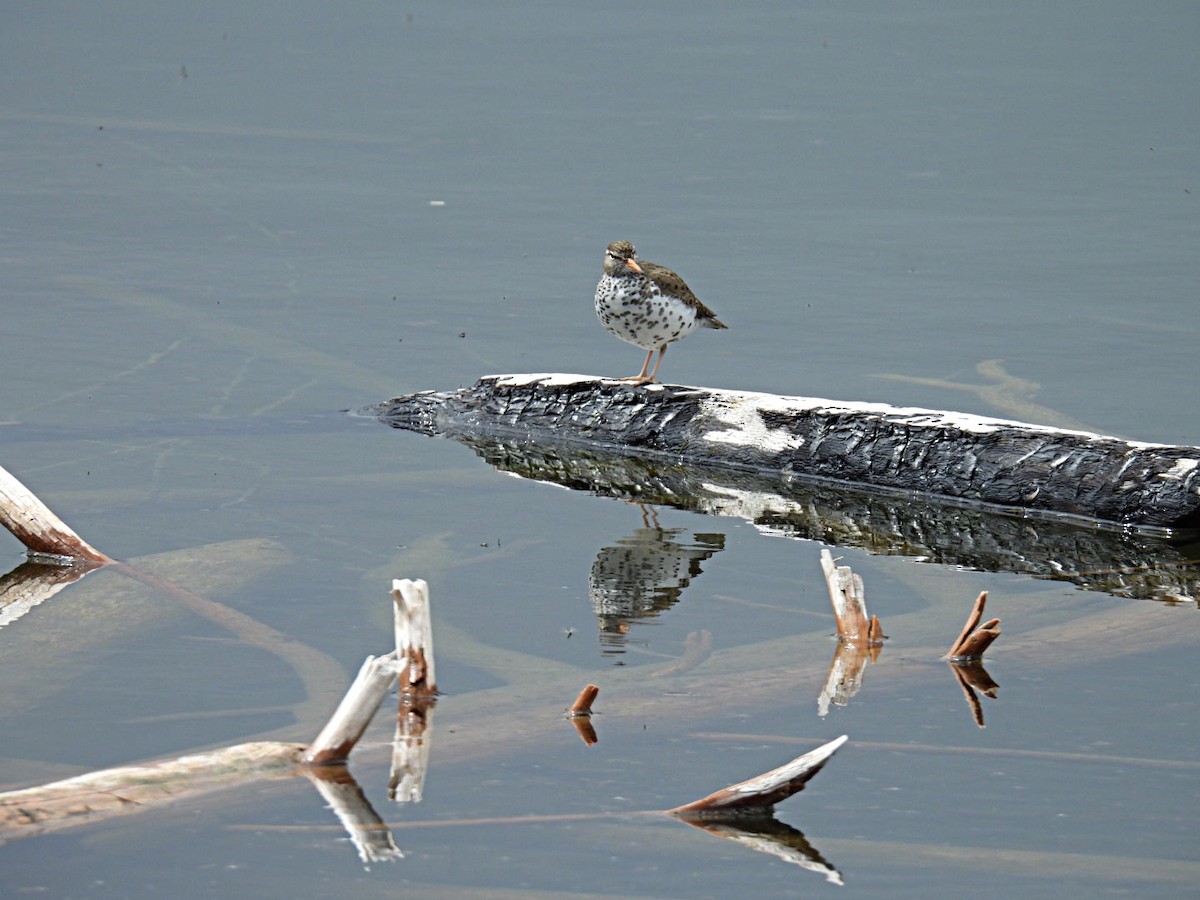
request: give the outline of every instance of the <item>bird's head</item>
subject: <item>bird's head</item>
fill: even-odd
[[[643,270],[638,266],[636,249],[631,242],[624,240],[611,242],[606,249],[604,261],[604,272],[610,276],[619,275],[627,275],[630,271],[639,273]]]

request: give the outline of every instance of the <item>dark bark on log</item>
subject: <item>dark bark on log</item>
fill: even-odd
[[[705,440],[693,409],[691,431],[680,431],[674,419],[655,431],[643,422],[626,441],[609,416],[661,421],[676,395],[682,405],[699,405],[698,397],[722,397],[724,392],[658,386],[639,388],[581,377],[571,384],[501,384],[496,376],[456,393],[416,393],[365,410],[393,427],[452,438],[466,444],[494,467],[529,478],[623,499],[743,518],[766,532],[889,554],[922,557],[930,562],[1053,578],[1124,597],[1184,600],[1200,595],[1200,575],[1193,563],[1200,554],[1200,534],[1194,531],[1172,532],[1160,526],[1123,527],[1030,507],[1003,507],[969,499],[815,476],[794,464],[774,470],[727,463],[722,455],[735,445]],[[954,432],[909,423],[911,451],[923,441],[929,454],[951,457],[990,433]],[[833,410],[809,409],[800,419],[827,418],[841,429],[848,428],[851,406]],[[881,422],[880,407],[869,406],[857,417],[860,425],[888,433],[903,426]],[[1196,478],[1169,480],[1179,500],[1200,501]],[[1085,442],[1090,436],[1029,426],[1030,434]],[[1200,457],[1200,448],[1164,448],[1171,451],[1157,464]],[[823,471],[831,466],[828,442],[817,449]],[[1175,520],[1192,526],[1198,515],[1194,506]],[[1114,439],[1093,439],[1136,449],[1152,445],[1127,445]],[[639,398],[646,403],[640,414],[633,411]],[[883,446],[868,429],[873,449]],[[665,449],[672,434],[677,439],[672,450]],[[1023,425],[998,423],[1019,432]]]
[[[1082,517],[1128,526],[1167,529],[1200,528],[1200,448],[1135,443],[1097,435],[947,412],[667,385],[636,386],[588,376],[550,375],[484,376],[472,387],[452,392],[427,392],[394,399],[371,410],[390,425],[431,434],[478,434],[622,448],[626,452],[684,462],[792,477],[829,479],[1032,511]]]

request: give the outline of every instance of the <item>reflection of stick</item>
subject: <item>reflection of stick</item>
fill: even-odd
[[[998,686],[991,678],[979,660],[966,660],[962,661],[947,661],[964,694],[976,725],[980,728],[986,728],[981,704],[976,693],[976,689],[993,700],[997,696]]]
[[[19,481],[0,466],[0,521],[27,549],[30,554],[36,556],[62,557],[108,563],[111,559],[87,543],[51,511]]]
[[[388,798],[396,802],[421,802],[423,795],[424,782],[428,766],[432,735],[430,729],[436,698],[415,699],[407,695],[402,695],[396,723],[388,788]]]
[[[773,806],[803,789],[807,782],[815,776],[848,738],[844,735],[795,759],[783,766],[743,782],[730,786],[694,802],[668,811],[683,818],[698,817],[716,818],[755,813],[767,813]]]
[[[307,770],[306,774],[338,818],[357,850],[361,861],[365,864],[403,858],[404,854],[396,845],[393,835],[383,820],[370,804],[361,788],[347,769],[343,767],[329,766]]]
[[[987,592],[983,591],[978,596],[961,633],[944,658],[969,660],[980,659],[991,643],[1000,636],[999,619],[995,618],[979,625],[987,601]]]

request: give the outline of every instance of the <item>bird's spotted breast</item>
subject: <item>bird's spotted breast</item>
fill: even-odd
[[[663,294],[656,284],[644,278],[622,278],[606,276],[598,284],[595,299],[596,311],[602,323],[615,337],[648,350],[675,342],[693,331],[698,323],[695,310],[682,300]]]

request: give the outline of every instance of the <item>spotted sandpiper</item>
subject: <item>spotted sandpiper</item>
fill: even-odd
[[[641,372],[637,375],[619,379],[639,384],[654,383],[668,345],[686,336],[698,327],[721,329],[727,328],[706,305],[699,300],[679,275],[664,266],[638,259],[634,244],[619,239],[609,244],[604,256],[604,273],[595,290],[595,306],[597,314],[608,331],[620,339],[645,349],[647,353]],[[656,349],[659,355],[654,369],[650,372],[650,362]]]

